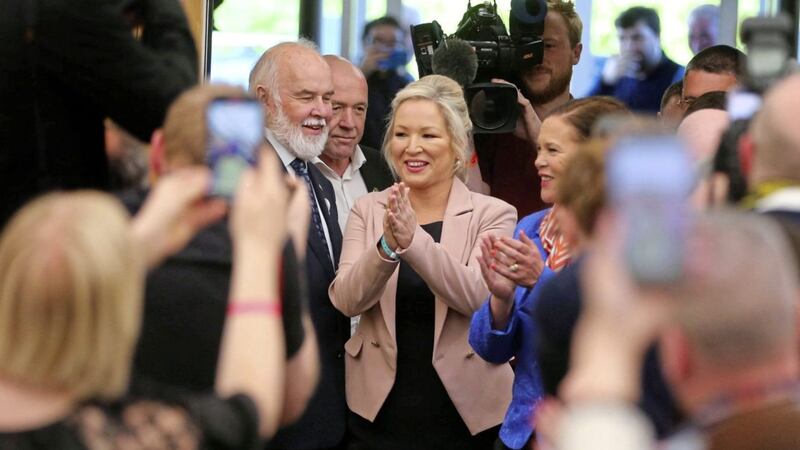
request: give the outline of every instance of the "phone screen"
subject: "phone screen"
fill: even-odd
[[[625,257],[630,271],[640,283],[666,283],[680,277],[683,272],[684,250],[689,213],[687,200],[695,182],[695,173],[687,151],[679,139],[672,136],[647,136],[622,139],[609,154],[607,162],[607,181],[612,204],[622,220],[622,231],[625,235]]]
[[[234,196],[242,173],[249,167],[255,165],[257,158],[257,151],[263,141],[263,114],[261,104],[252,99],[217,99],[210,104],[207,113],[207,126],[208,132],[206,160],[213,173],[213,180],[210,195],[230,198]]]

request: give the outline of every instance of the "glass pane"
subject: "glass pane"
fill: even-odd
[[[366,3],[366,7],[365,18],[367,22],[386,15],[387,9],[386,7],[387,5],[385,0],[371,0]]]
[[[299,0],[264,1],[260,0],[227,0],[214,11],[215,29],[212,35],[211,81],[224,82],[247,87],[249,72],[257,60],[266,49],[277,43],[284,41],[296,40],[299,32]]]
[[[343,5],[341,0],[323,0],[322,15],[321,37],[320,48],[322,54],[341,54],[341,41]]]

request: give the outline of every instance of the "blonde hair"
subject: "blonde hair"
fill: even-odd
[[[392,111],[382,147],[384,157],[393,175],[397,178],[397,170],[393,163],[390,152],[390,144],[397,111],[404,102],[410,100],[429,100],[437,105],[445,122],[451,141],[451,145],[456,157],[456,163],[454,167],[454,175],[463,181],[466,175],[466,163],[469,157],[472,132],[472,125],[462,89],[458,83],[447,77],[439,75],[429,75],[409,84],[396,95],[391,105]]]
[[[577,13],[574,3],[570,1],[560,0],[547,0],[548,13],[553,12],[558,14],[564,19],[568,32],[568,36],[570,43],[572,49],[580,42],[583,28],[582,21]]]
[[[79,191],[71,193],[56,193],[40,197],[19,211],[7,226],[0,241],[0,373],[4,377],[35,386],[66,391],[82,399],[91,397],[114,398],[127,389],[132,356],[140,325],[144,271],[142,260],[130,235],[127,213],[115,199],[99,192]]]
[[[210,84],[208,85],[198,85],[182,93],[169,107],[162,130],[164,142],[164,155],[167,161],[173,163],[177,160],[193,165],[199,165],[204,163],[206,154],[207,134],[206,114],[209,104],[214,100],[220,98],[243,98],[248,96],[242,88],[221,84]]]

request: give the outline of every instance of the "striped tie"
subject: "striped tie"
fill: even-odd
[[[328,249],[327,241],[324,233],[322,221],[315,197],[313,186],[308,171],[307,163],[298,158],[290,163],[290,165],[297,175],[301,177],[306,182],[311,210],[312,223],[316,232],[316,235],[326,250]],[[329,253],[327,250],[325,253],[329,262],[331,262]]]

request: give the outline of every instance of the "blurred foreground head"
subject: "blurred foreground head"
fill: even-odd
[[[795,184],[800,183],[800,129],[797,125],[796,120],[800,115],[800,105],[796,100],[800,94],[800,75],[793,75],[778,83],[766,94],[761,110],[757,113],[751,125],[752,140],[754,145],[752,171],[750,175],[750,187],[756,187],[764,182],[773,181],[791,182]]]
[[[68,193],[54,193],[36,199],[18,212],[7,226],[0,242],[0,377],[40,388],[67,392],[80,399],[92,397],[111,398],[122,393],[127,387],[133,348],[139,331],[144,270],[143,261],[131,235],[127,213],[115,199],[99,192],[81,191]]]
[[[675,303],[673,326],[662,335],[663,366],[667,377],[678,396],[690,412],[727,391],[748,385],[760,386],[779,377],[785,375],[791,380],[797,377],[797,311],[798,285],[794,260],[781,229],[767,218],[745,213],[720,212],[701,216],[694,226],[688,242],[687,275],[669,291]]]

